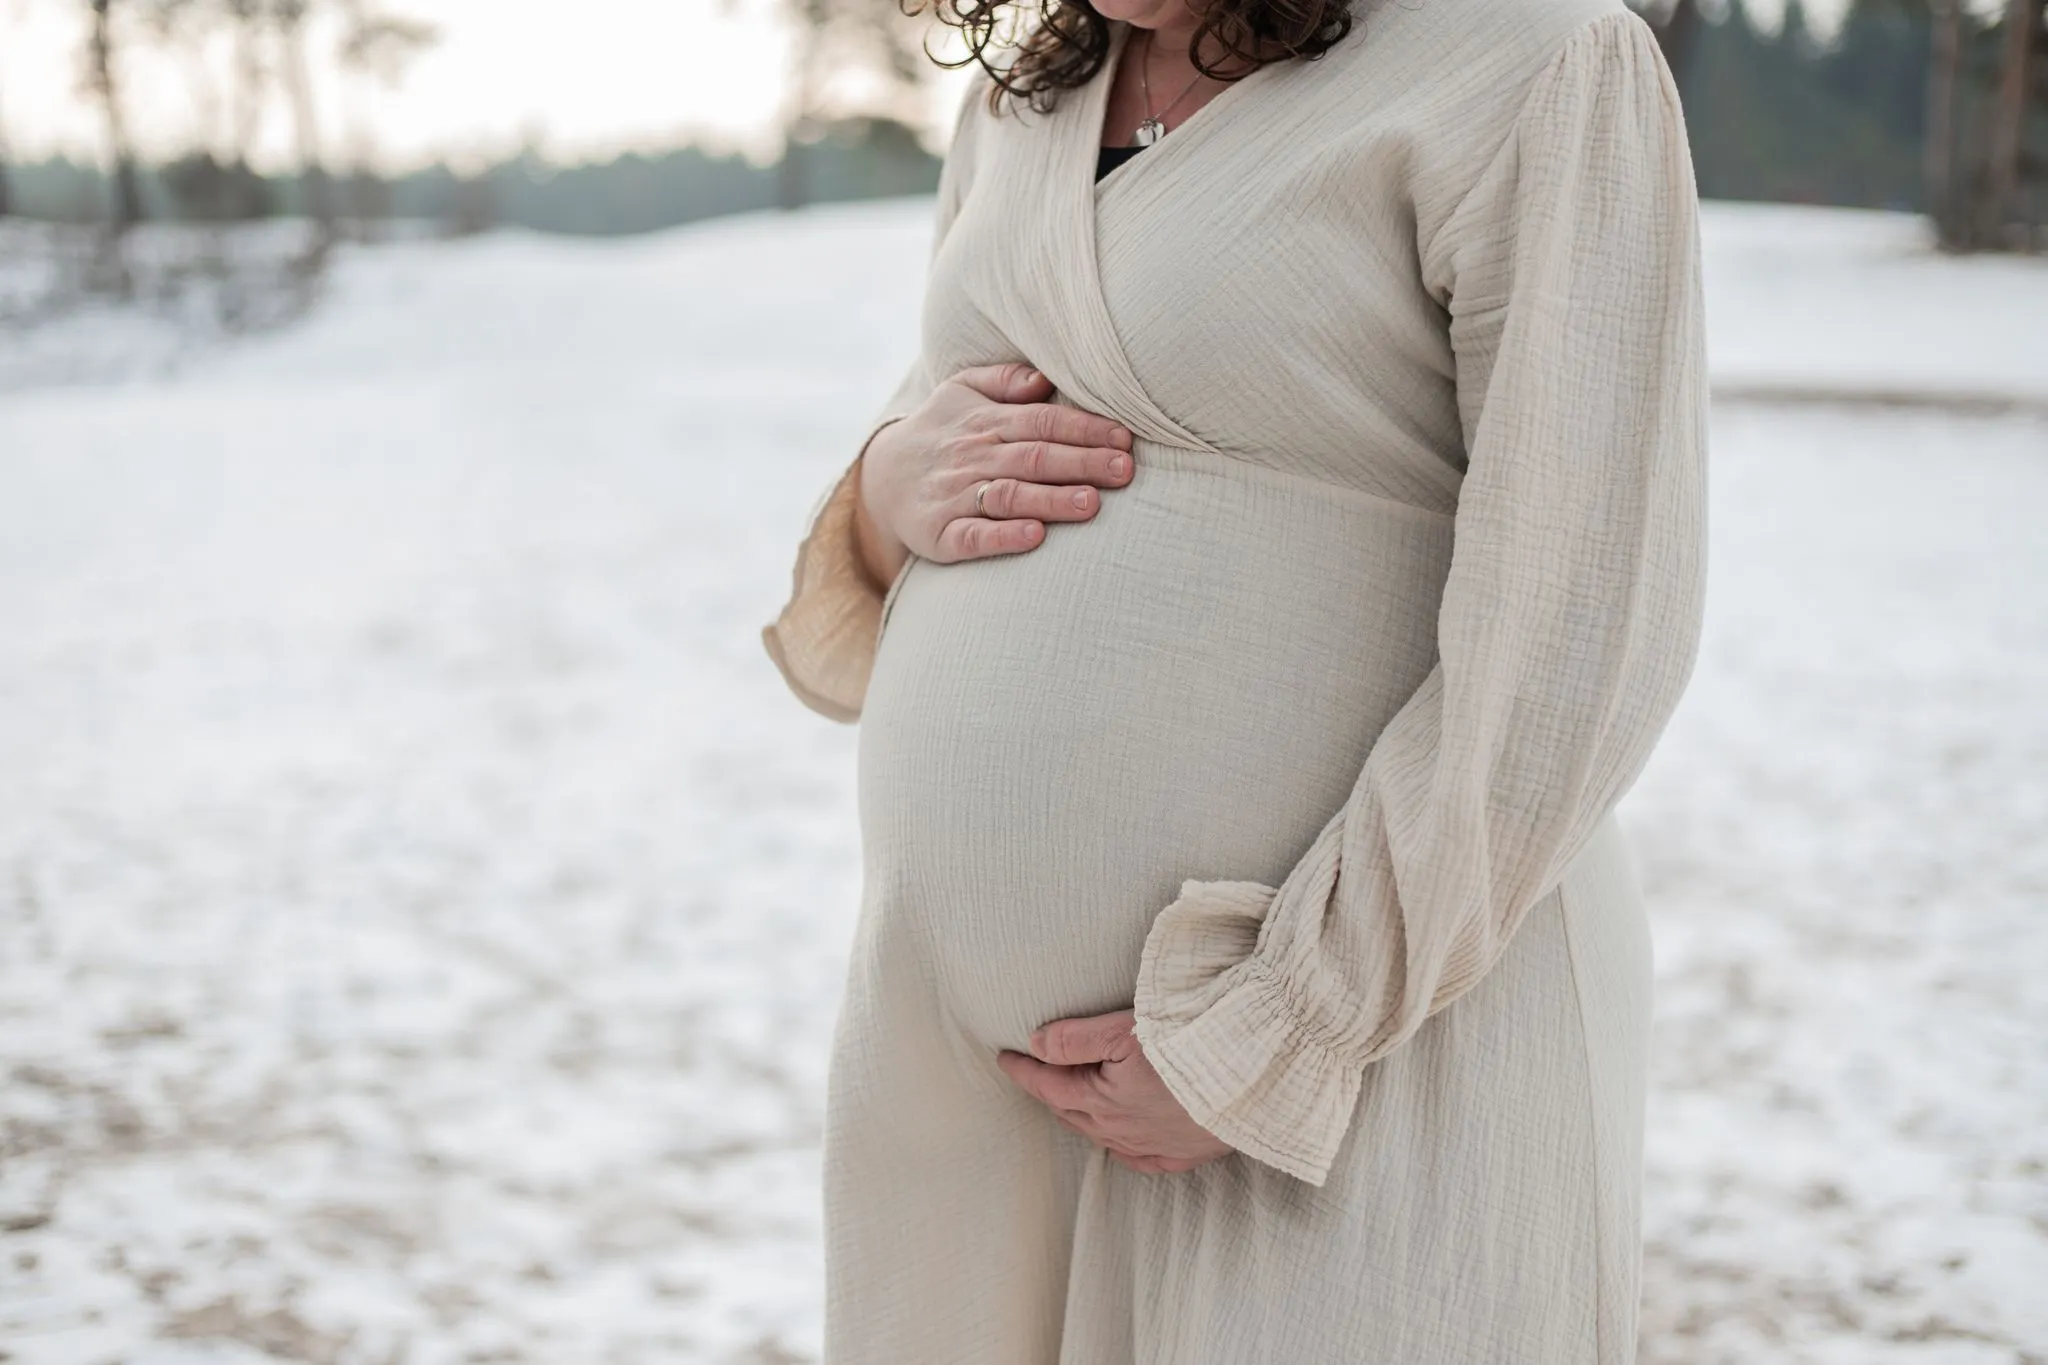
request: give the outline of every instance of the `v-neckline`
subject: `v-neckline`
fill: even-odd
[[[1182,137],[1191,127],[1199,133],[1205,129],[1212,109],[1231,100],[1246,85],[1260,80],[1276,67],[1287,64],[1283,61],[1265,64],[1226,86],[1156,141],[1145,148],[1146,155],[1128,158],[1099,179],[1093,177],[1094,160],[1091,156],[1087,164],[1092,185],[1098,192],[1136,162],[1154,160],[1153,155]],[[1112,20],[1111,40],[1103,65],[1087,88],[1084,123],[1090,131],[1090,139],[1096,149],[1106,146],[1102,139],[1110,97],[1114,89],[1123,54],[1136,27],[1125,20]]]
[[[1158,141],[1097,180],[1095,173],[1110,92],[1132,25],[1114,20],[1105,64],[1090,81],[1055,104],[1040,143],[1052,211],[1049,255],[1064,264],[1052,274],[1053,287],[1063,298],[1062,311],[1072,324],[1068,342],[1088,379],[1080,390],[1065,382],[1060,386],[1094,402],[1086,405],[1118,418],[1137,434],[1170,446],[1215,453],[1216,447],[1174,420],[1143,388],[1115,329],[1102,286],[1098,232],[1098,203],[1103,193],[1126,185],[1132,178],[1167,173],[1177,159],[1200,150],[1234,100],[1246,85],[1265,83],[1282,63],[1263,65],[1219,93]]]

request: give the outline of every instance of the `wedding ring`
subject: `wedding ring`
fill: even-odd
[[[984,504],[985,493],[991,485],[990,481],[985,481],[976,488],[974,500],[975,513],[979,516],[988,517]]]

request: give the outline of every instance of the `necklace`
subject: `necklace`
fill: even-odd
[[[1163,109],[1151,114],[1152,99],[1149,88],[1148,71],[1153,32],[1147,28],[1144,32],[1145,49],[1141,56],[1139,71],[1142,95],[1147,114],[1135,128],[1130,146],[1145,147],[1154,144],[1168,132],[1163,120],[1198,84],[1203,74],[1198,68],[1193,80]]]

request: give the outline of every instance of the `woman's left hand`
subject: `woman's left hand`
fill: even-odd
[[[1194,1122],[1148,1062],[1133,1031],[1134,1014],[1128,1010],[1099,1016],[1058,1020],[1042,1027],[1031,1036],[1031,1055],[1004,1050],[997,1062],[1014,1083],[1047,1106],[1062,1125],[1105,1148],[1112,1159],[1133,1170],[1149,1173],[1183,1173],[1230,1154],[1234,1149]]]

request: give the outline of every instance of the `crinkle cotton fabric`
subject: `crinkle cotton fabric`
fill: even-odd
[[[1113,24],[1111,62],[1048,112],[987,110],[980,81],[966,94],[942,176],[918,357],[868,433],[908,413],[960,368],[1021,360],[1046,372],[1061,401],[1118,418],[1136,434],[1134,481],[1027,554],[944,566],[914,557],[885,593],[862,574],[852,528],[858,455],[814,516],[768,647],[795,693],[819,713],[858,723],[864,895],[832,1061],[826,1128],[827,1360],[833,1365],[1243,1365],[1247,1362],[1622,1362],[1634,1358],[1650,952],[1635,857],[1614,814],[1677,704],[1695,663],[1705,591],[1705,390],[1696,188],[1676,91],[1649,27],[1617,0],[1422,0],[1360,7],[1358,28],[1322,59],[1265,66],[1204,105],[1144,155],[1092,180],[1111,74],[1131,29]],[[1050,1019],[1128,1008],[1165,1083],[1236,1154],[1186,1175],[1141,1175],[1117,1166],[1007,1082],[994,1060]]]

